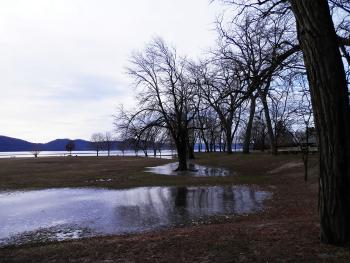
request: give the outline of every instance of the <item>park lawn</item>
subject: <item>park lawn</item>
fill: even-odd
[[[0,182],[3,184],[11,175],[17,177],[17,185],[15,180],[6,184],[7,188],[57,187],[76,186],[101,186],[95,183],[87,184],[80,181],[113,176],[117,183],[108,186],[114,188],[146,185],[229,184],[239,184],[243,183],[268,190],[273,193],[273,198],[265,202],[266,209],[255,214],[223,218],[202,223],[195,223],[191,226],[124,236],[99,237],[80,240],[4,248],[0,249],[0,262],[350,262],[350,246],[341,247],[319,244],[319,221],[317,211],[317,156],[312,156],[310,164],[310,177],[308,182],[304,182],[301,157],[297,155],[289,155],[271,156],[267,154],[254,153],[247,156],[239,154],[228,155],[217,153],[212,154],[198,154],[195,162],[212,166],[224,167],[233,171],[235,175],[224,178],[172,178],[168,176],[157,176],[143,172],[143,167],[170,162],[165,160],[125,157],[127,158],[93,158],[87,157],[74,159],[50,158],[19,160],[1,160]],[[21,169],[33,169],[30,176]],[[16,170],[23,175],[16,176]]]
[[[0,190],[23,189],[37,189],[63,187],[84,187],[125,188],[147,186],[185,186],[208,185],[245,184],[251,183],[258,184],[266,182],[265,170],[277,165],[282,162],[285,158],[276,158],[276,162],[265,162],[264,155],[250,155],[257,161],[267,164],[263,168],[250,171],[245,169],[245,158],[242,154],[237,154],[229,156],[225,154],[206,154],[202,153],[197,155],[196,163],[201,164],[208,164],[214,167],[222,167],[229,168],[232,172],[232,176],[224,177],[195,177],[175,176],[157,175],[145,171],[145,167],[157,166],[175,161],[156,158],[132,157],[56,157],[22,158],[14,158],[0,159]]]

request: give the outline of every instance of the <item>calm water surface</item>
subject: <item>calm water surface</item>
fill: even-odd
[[[26,151],[21,151],[17,152],[0,152],[0,158],[34,158],[33,153]],[[142,151],[134,152],[136,151],[127,150],[123,152],[118,150],[114,150],[110,152],[110,156],[136,156],[145,157],[144,153]],[[43,151],[39,153],[38,158],[43,157],[60,157],[67,156],[70,154],[66,151]],[[160,158],[171,159],[176,152],[169,150],[162,150],[161,155],[158,151],[156,157]],[[72,151],[72,156],[96,156],[96,151]],[[108,156],[108,151],[100,151],[98,156]],[[148,157],[153,157],[153,151],[148,151]]]
[[[230,215],[248,213],[252,213],[262,209],[264,200],[270,197],[271,193],[242,186],[224,187],[147,187],[124,190],[115,190],[84,188],[71,188],[28,191],[0,192],[0,246],[57,240],[62,240],[103,235],[133,233],[187,224],[194,220],[217,215]]]

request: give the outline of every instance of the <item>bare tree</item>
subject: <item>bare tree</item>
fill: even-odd
[[[93,133],[90,140],[90,145],[92,149],[96,151],[96,156],[99,156],[99,152],[104,149],[104,135],[101,133]]]
[[[110,153],[114,143],[112,134],[110,133],[112,132],[106,132],[104,136],[104,149],[108,150],[107,151],[108,156],[110,156]]]
[[[154,148],[158,152],[161,157],[162,154],[162,150],[164,146],[165,148],[166,143],[169,141],[169,137],[168,133],[166,129],[155,129],[155,131],[157,131],[155,135]]]
[[[274,82],[273,91],[272,89],[269,95],[270,107],[270,119],[272,128],[273,136],[269,138],[275,140],[269,144],[273,144],[277,154],[278,146],[291,146],[293,143],[293,137],[291,131],[293,125],[297,123],[296,113],[300,105],[296,102],[301,98],[295,96],[293,84],[292,75],[289,75],[288,79],[280,78]],[[264,110],[266,109],[264,106]]]
[[[296,116],[299,123],[298,128],[303,127],[301,130],[297,130],[294,134],[295,134],[295,139],[300,148],[302,152],[302,158],[304,166],[304,180],[307,181],[308,179],[308,166],[310,142],[310,137],[314,135],[312,131],[314,130],[313,123],[313,115],[310,94],[309,90],[307,86],[307,82],[305,74],[301,74],[299,77],[298,82],[301,88],[300,92],[300,98],[296,101],[298,101],[298,108],[296,112]]]
[[[245,91],[244,100],[250,99],[250,108],[243,148],[243,153],[249,153],[249,145],[252,125],[255,114],[256,101],[259,97],[264,107],[264,113],[269,137],[271,144],[272,153],[276,155],[277,151],[273,142],[275,141],[267,100],[273,77],[284,68],[284,64],[281,62],[282,58],[286,59],[286,53],[291,52],[287,49],[294,45],[289,34],[291,25],[287,19],[260,19],[252,13],[248,13],[241,19],[237,18],[234,22],[230,23],[230,30],[224,27],[222,22],[218,22],[218,29],[220,37],[220,48],[218,52],[222,60],[228,61],[238,66],[241,86],[246,85]],[[285,64],[291,64],[292,56],[288,54],[289,61]]]
[[[191,64],[192,82],[198,89],[198,94],[202,100],[201,102],[206,104],[215,111],[220,121],[221,127],[225,135],[225,143],[228,154],[232,153],[232,144],[234,135],[240,119],[239,107],[240,108],[244,100],[243,86],[239,78],[239,75],[236,68],[230,63],[226,63],[222,60],[219,60],[214,63],[203,63],[199,65]],[[222,150],[222,140],[219,138],[220,149]],[[233,131],[234,121],[237,120],[237,122]]]
[[[138,96],[139,108],[130,119],[133,120],[138,116],[142,116],[143,127],[140,132],[142,133],[150,127],[155,126],[166,128],[171,135],[175,143],[178,155],[179,165],[178,170],[187,170],[188,147],[189,135],[189,126],[195,115],[195,94],[192,87],[188,83],[185,73],[186,60],[178,57],[175,49],[167,46],[162,39],[155,38],[142,53],[135,53],[132,57],[130,62],[131,64],[128,70],[129,75],[134,78],[138,89]]]
[[[125,152],[128,148],[129,147],[129,143],[127,139],[121,139],[123,140],[119,141],[118,145],[118,149],[121,151],[123,156],[125,156]]]
[[[39,144],[34,144],[32,151],[31,149],[31,154],[36,158],[37,158],[41,151],[40,147],[41,148]]]
[[[254,118],[256,111],[256,102],[258,94],[257,92],[256,94],[252,94],[249,99],[250,99],[249,114],[248,120],[245,131],[244,135],[243,144],[243,152],[244,154],[248,154],[250,150],[251,137],[253,125]]]
[[[210,108],[206,105],[202,105],[202,103],[198,105],[198,107],[196,117],[196,123],[197,129],[199,132],[200,141],[204,143],[206,153],[207,152],[209,152],[209,130],[213,123],[212,121],[217,122],[215,121],[216,117],[213,118],[213,113],[211,108]]]
[[[254,147],[253,145],[253,149],[257,150],[261,150],[263,152],[265,151],[266,147],[267,130],[266,123],[262,116],[262,111],[261,109],[260,113],[255,116],[252,126],[252,133],[251,137]]]
[[[119,132],[123,132],[123,138],[125,138],[129,141],[129,145],[135,152],[135,154],[137,157],[139,149],[143,151],[146,157],[148,156],[148,149],[150,145],[149,139],[150,135],[150,131],[154,126],[148,126],[148,123],[146,122],[148,119],[146,115],[139,113],[141,114],[134,115],[134,113],[125,111],[121,108],[118,115],[116,124],[118,128]]]
[[[153,156],[156,157],[158,151],[161,156],[161,151],[164,144],[166,140],[167,134],[165,129],[160,127],[155,126],[147,129],[143,134],[144,134],[143,139],[144,139],[146,144],[147,144],[147,149],[149,148],[153,150]]]
[[[75,148],[75,144],[73,140],[69,140],[66,145],[65,148],[67,152],[68,150],[70,157],[72,154],[72,152]]]

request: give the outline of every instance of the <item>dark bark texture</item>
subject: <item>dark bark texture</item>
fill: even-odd
[[[178,155],[178,159],[179,163],[177,170],[180,171],[184,171],[188,169],[187,165],[188,153],[188,136],[187,127],[180,129],[178,129],[178,133],[175,141]]]
[[[245,134],[245,136],[243,144],[243,152],[244,154],[248,154],[249,152],[249,148],[250,144],[252,127],[255,113],[256,103],[256,98],[255,96],[251,96],[251,100],[250,109],[249,118]]]
[[[343,244],[350,241],[350,187],[349,183],[350,171],[350,116],[348,92],[344,69],[339,49],[336,35],[327,0],[291,0],[292,10],[296,18],[297,24],[298,37],[303,54],[307,72],[311,93],[313,107],[320,148],[320,179],[319,208],[321,223],[321,241],[326,243]]]
[[[277,147],[275,137],[273,130],[272,123],[270,115],[270,113],[266,97],[266,95],[265,93],[262,97],[261,95],[261,99],[263,106],[265,119],[268,132],[269,140],[270,144],[271,152],[273,155],[277,155]]]

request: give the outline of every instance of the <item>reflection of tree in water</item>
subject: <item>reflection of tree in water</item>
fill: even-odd
[[[179,187],[175,189],[176,194],[175,195],[175,206],[178,207],[186,207],[188,190],[187,187]]]
[[[209,197],[208,192],[207,190],[203,188],[199,188],[197,192],[199,202],[198,200],[198,206],[200,209],[208,207],[209,199],[208,199]]]
[[[159,191],[160,193],[159,200],[161,204],[160,206],[161,207],[157,209],[160,210],[161,215],[163,220],[166,220],[167,222],[171,221],[171,216],[174,212],[174,208],[171,202],[170,203],[171,197],[171,193],[170,189],[167,189],[167,191]]]
[[[261,207],[261,197],[254,189],[247,187],[181,187],[175,188],[154,188],[143,191],[135,196],[124,199],[119,206],[115,207],[113,222],[116,228],[152,228],[163,225],[182,224],[203,216],[236,214],[245,213]]]
[[[245,200],[244,195],[245,189],[240,189],[232,188],[232,192],[234,193],[234,213],[239,213],[243,211],[248,204],[248,200]]]
[[[256,192],[253,188],[249,188],[249,194],[252,204],[251,208],[253,209],[255,206],[255,208],[259,208],[261,204],[262,203],[258,201],[260,200],[257,200]]]
[[[261,202],[262,200],[256,195],[256,191],[252,188],[245,187],[243,188],[232,188],[234,209],[233,213],[245,213],[256,210],[257,209],[261,206]]]
[[[174,199],[174,207],[173,222],[176,224],[188,222],[190,220],[190,216],[188,212],[188,201],[187,203],[188,195],[188,188],[186,187],[179,187],[177,188],[173,188],[172,191],[172,196]]]
[[[151,188],[146,190],[141,190],[133,195],[120,198],[120,204],[114,208],[112,224],[114,225],[114,229],[131,228],[147,229],[169,224],[170,216],[172,212],[171,210],[172,206],[169,201],[170,196],[167,188]]]
[[[140,225],[140,220],[142,213],[140,207],[136,205],[130,206],[131,205],[127,206],[117,206],[115,209],[115,213],[114,213],[117,224],[118,222],[118,227],[136,227]]]
[[[235,211],[235,209],[233,201],[235,198],[235,192],[233,188],[229,187],[225,187],[224,189],[223,187],[223,193],[222,204],[223,210],[222,208],[222,213],[234,213]]]
[[[180,195],[177,196],[177,201],[176,205],[184,207],[185,204],[188,212],[192,217],[207,216],[215,214],[230,214],[234,212],[234,190],[230,187],[199,187],[197,188],[187,188],[187,190],[181,189],[180,191]],[[184,199],[186,194],[186,200]]]
[[[49,200],[53,203],[46,213],[51,216],[41,218],[42,222],[38,219],[37,215],[33,213],[33,218],[27,218],[25,224],[34,229],[39,225],[45,227],[52,218],[58,220],[65,219],[67,227],[59,226],[59,230],[66,235],[66,227],[73,233],[86,228],[92,233],[103,234],[112,234],[134,232],[155,229],[160,227],[186,224],[201,217],[229,214],[237,214],[251,212],[261,208],[263,200],[270,196],[268,192],[257,191],[248,187],[232,186],[234,187],[183,187],[175,188],[163,187],[141,188],[126,190],[84,190],[63,190],[55,190],[54,196]],[[9,229],[18,228],[15,233],[23,234],[22,224],[16,219],[6,220],[7,214],[0,214],[0,222],[10,222],[4,227]],[[18,213],[26,211],[21,203],[18,207],[10,207],[5,205],[6,209],[1,207],[5,204],[0,204],[0,211],[12,210]],[[31,200],[26,206],[36,206],[46,191],[42,189],[36,199]],[[85,197],[77,203],[72,203],[72,197],[80,196]],[[14,197],[20,196],[22,200],[26,199],[26,194],[17,193]],[[62,196],[70,197],[62,200]],[[69,234],[64,238],[70,239]]]
[[[206,211],[208,206],[208,195],[207,191],[203,188],[189,188],[189,190],[187,198],[187,205],[189,212],[193,215],[198,215],[202,213],[202,209]]]
[[[115,208],[114,223],[121,227],[153,227],[162,225],[177,224],[185,223],[202,216],[236,214],[244,213],[261,208],[261,197],[254,189],[247,187],[179,187],[177,188],[155,188],[143,191],[130,203],[121,204]]]

